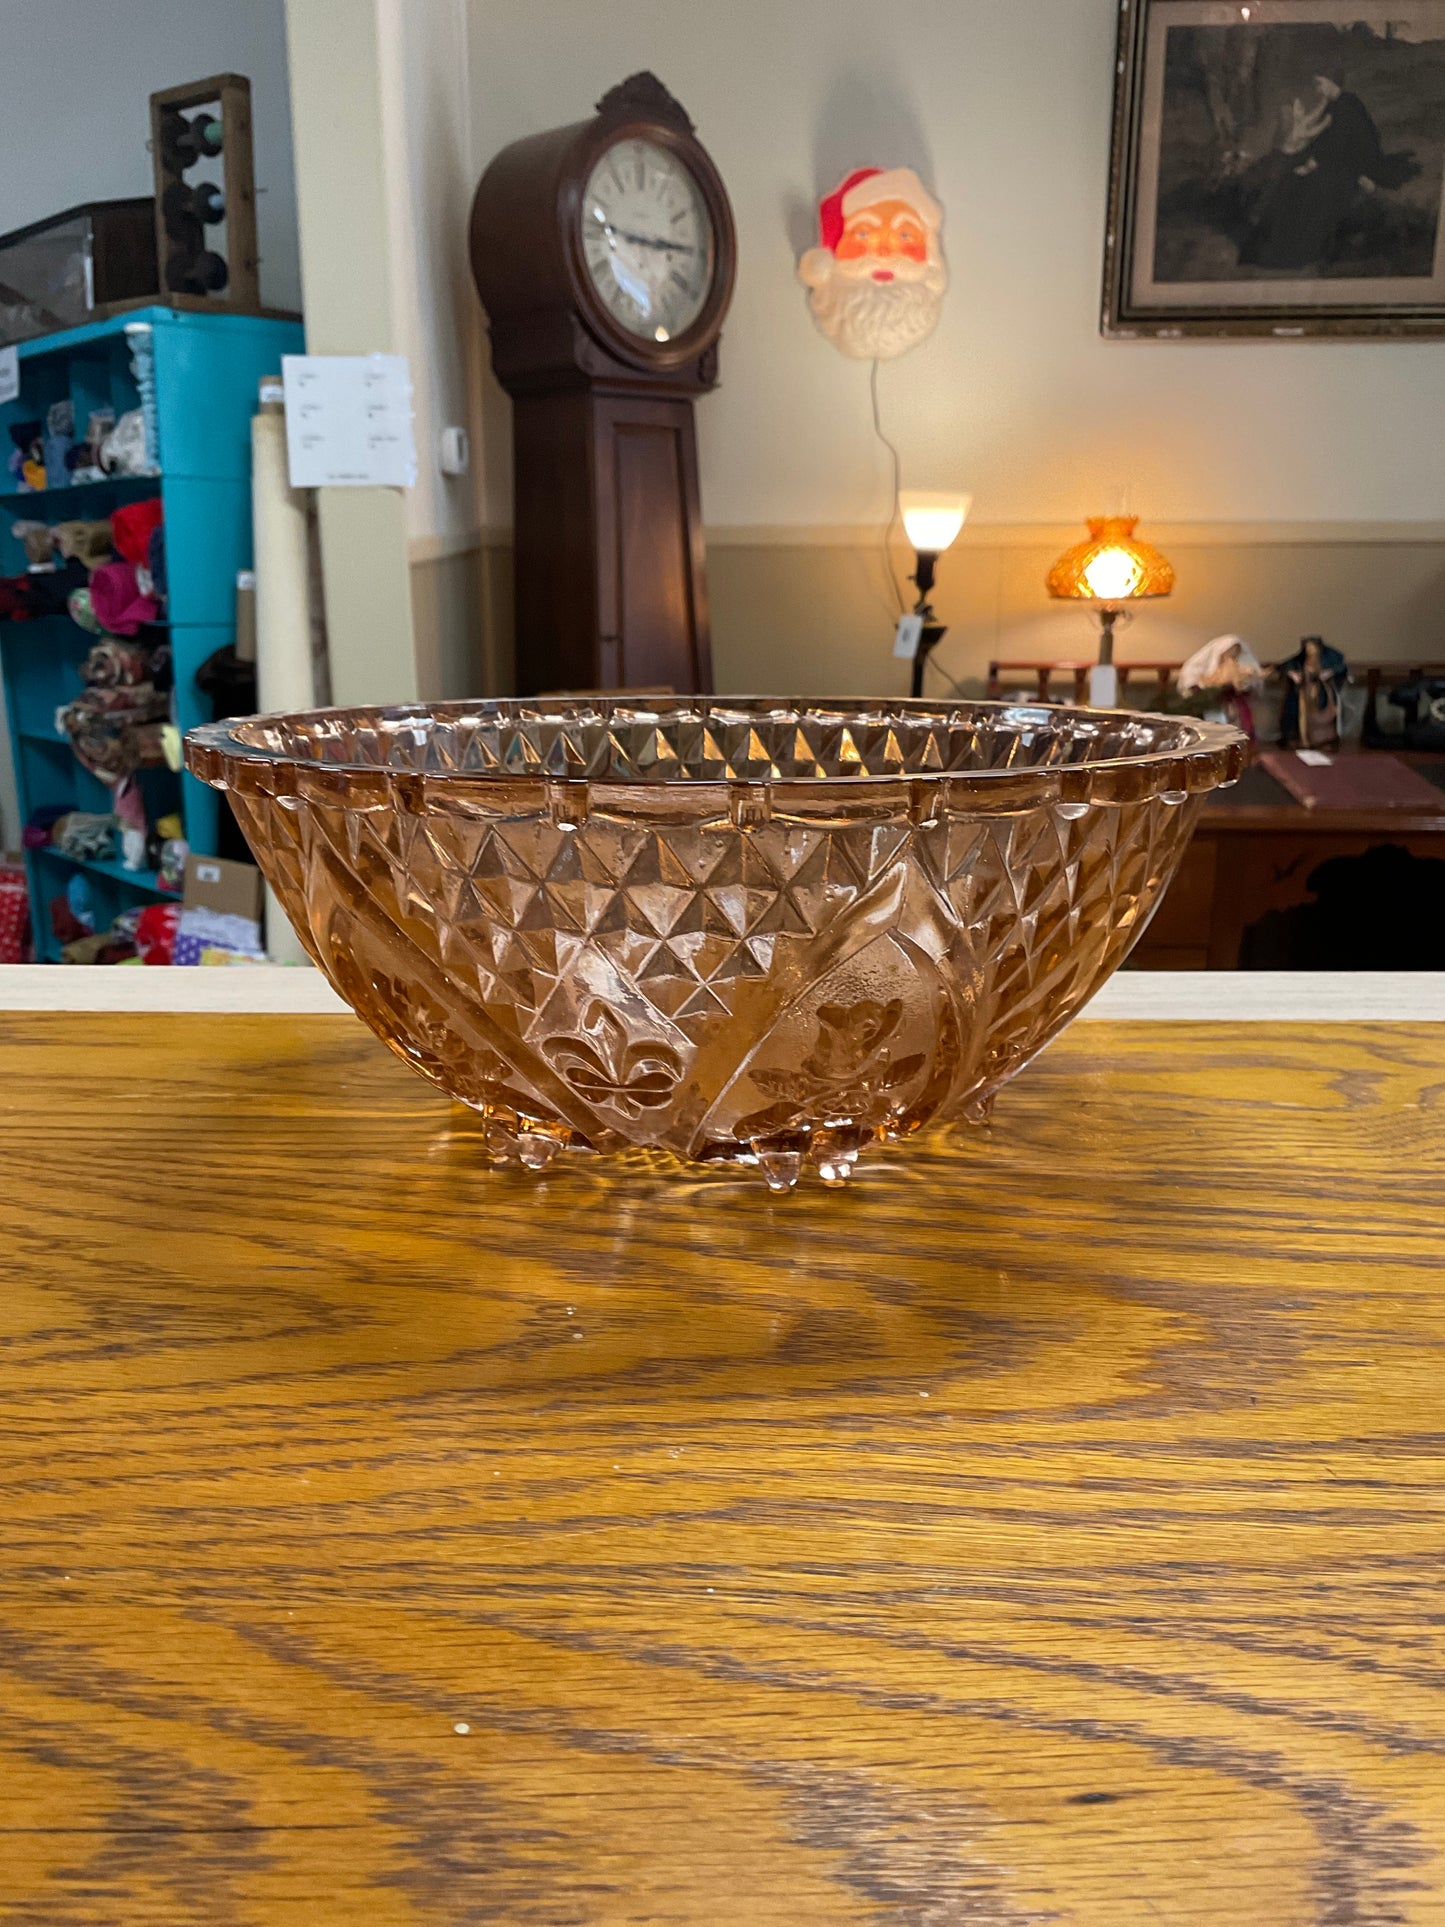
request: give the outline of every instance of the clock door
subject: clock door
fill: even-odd
[[[693,413],[686,399],[598,396],[594,403],[594,473],[597,509],[597,599],[601,685],[631,688],[668,685],[679,693],[709,693],[712,687],[710,648]]]

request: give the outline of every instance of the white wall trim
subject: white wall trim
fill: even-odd
[[[1261,523],[1150,523],[1140,531],[1167,553],[1173,549],[1344,546],[1445,546],[1445,521],[1375,522],[1321,522]],[[882,528],[877,523],[861,525],[801,524],[708,525],[706,541],[713,548],[870,548],[881,542]],[[969,523],[959,539],[963,547],[1061,550],[1084,537],[1083,521],[1069,524]],[[426,563],[477,550],[510,547],[513,535],[509,526],[493,525],[453,535],[413,536],[408,549],[411,563]],[[907,548],[900,535],[895,534],[895,547]]]
[[[472,529],[463,532],[441,533],[435,532],[413,535],[408,541],[408,560],[412,566],[430,564],[462,555],[473,554],[485,548],[510,547],[511,530],[488,530]]]
[[[1224,523],[1172,523],[1158,522],[1141,523],[1140,533],[1165,551],[1194,547],[1245,548],[1347,544],[1432,546],[1445,543],[1445,521],[1394,523],[1339,522],[1246,524]],[[711,525],[706,532],[708,544],[718,547],[872,547],[881,542],[881,525],[758,525]],[[958,540],[963,547],[1049,549],[1058,552],[1085,538],[1087,532],[1082,519],[1076,523],[1049,524],[969,522]],[[894,537],[896,547],[907,548],[900,529]]]
[[[1097,995],[1080,1020],[1238,1023],[1445,1022],[1445,973],[1126,972],[1114,976]],[[319,972],[311,967],[254,966],[213,969],[0,965],[0,1012],[91,1011],[218,1014],[350,1014]]]

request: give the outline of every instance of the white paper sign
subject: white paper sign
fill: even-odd
[[[368,356],[283,356],[282,361],[290,482],[294,488],[339,487],[409,487],[415,483],[417,471],[410,373],[406,356],[376,354]]]
[[[1332,765],[1333,758],[1325,753],[1311,749],[1302,749],[1296,752],[1298,761],[1308,766],[1315,767],[1327,767]]]
[[[1088,677],[1088,706],[1096,708],[1111,708],[1116,706],[1118,701],[1118,675],[1116,665],[1097,663],[1090,667]]]
[[[896,659],[913,660],[917,655],[922,636],[923,620],[922,614],[912,613],[899,616],[896,630],[893,655]]]
[[[0,403],[12,401],[18,397],[20,388],[18,352],[14,345],[0,350]]]

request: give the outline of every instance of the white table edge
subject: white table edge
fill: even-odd
[[[1377,1022],[1445,1022],[1445,973],[1125,972],[1112,977],[1083,1012],[1080,1021]],[[0,965],[0,1012],[134,1012],[222,1014],[344,1014],[348,1009],[317,970],[309,966],[161,968]]]

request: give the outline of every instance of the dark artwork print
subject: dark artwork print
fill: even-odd
[[[1360,19],[1350,24],[1179,25],[1167,29],[1152,280],[1157,284],[1430,279],[1435,271],[1445,149],[1445,39],[1408,38],[1408,23]]]

